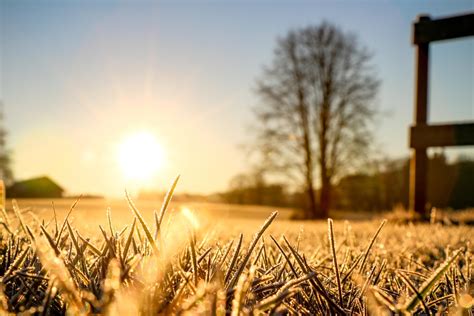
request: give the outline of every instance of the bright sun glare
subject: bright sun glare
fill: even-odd
[[[124,175],[128,180],[143,181],[148,181],[162,168],[164,161],[164,156],[162,148],[154,135],[148,132],[140,132],[127,136],[120,144],[118,150],[118,161],[121,169]]]

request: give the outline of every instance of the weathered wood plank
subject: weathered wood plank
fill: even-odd
[[[426,216],[427,192],[427,183],[428,165],[427,148],[419,148],[412,150],[412,153],[410,163],[410,172],[409,179],[410,183],[409,200],[409,205],[410,209],[415,211],[422,216]]]
[[[426,16],[420,16],[418,22],[414,23],[413,32],[413,44],[419,44],[462,37],[470,36],[474,36],[474,13],[464,15],[437,19],[433,20]]]
[[[410,129],[410,147],[413,148],[443,147],[448,146],[461,146],[474,145],[474,122],[470,123],[447,124],[439,125],[422,125],[412,126]]]
[[[429,43],[418,44],[416,48],[416,67],[415,92],[414,125],[424,125],[427,123],[428,103],[429,59]],[[409,203],[410,209],[414,210],[420,214],[425,216],[427,196],[426,192],[427,180],[427,157],[426,148],[417,148],[412,151],[410,166],[410,190]]]
[[[427,196],[426,192],[427,182],[427,166],[428,162],[427,153],[427,148],[434,147],[474,145],[474,123],[434,125],[427,125],[428,104],[427,100],[428,94],[429,50],[431,42],[474,35],[474,13],[432,20],[429,16],[419,16],[418,21],[413,24],[413,42],[417,48],[416,61],[414,124],[410,131],[410,145],[412,149],[410,168],[410,184],[409,203],[410,208],[422,216],[426,215]]]

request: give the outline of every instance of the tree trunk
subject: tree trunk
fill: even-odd
[[[302,117],[304,132],[304,138],[305,160],[305,171],[306,185],[309,203],[308,208],[306,214],[306,218],[310,219],[317,218],[318,212],[315,193],[314,189],[313,170],[313,162],[309,131],[308,122],[306,114],[306,111],[302,110]]]
[[[311,144],[312,142],[310,134],[311,133],[309,123],[309,107],[306,101],[306,92],[303,84],[304,80],[304,73],[301,69],[299,63],[296,53],[296,47],[294,42],[290,42],[290,47],[289,52],[293,68],[293,74],[294,80],[297,86],[298,112],[302,127],[303,137],[302,147],[305,157],[304,173],[309,205],[305,213],[306,219],[316,218],[318,212],[314,187],[313,174],[314,170],[313,161],[313,154]]]
[[[305,215],[307,219],[311,219],[318,218],[318,210],[316,201],[316,197],[314,189],[312,175],[307,175],[307,195],[309,203],[307,210]]]
[[[328,218],[330,205],[331,186],[329,178],[325,175],[322,175],[322,184],[320,198],[320,210],[319,214],[321,218]]]
[[[318,216],[321,218],[327,218],[328,216],[330,199],[330,174],[328,158],[328,135],[329,125],[331,85],[330,82],[324,84],[323,101],[321,105],[319,134],[319,148],[320,152],[319,163],[321,179],[320,208]]]

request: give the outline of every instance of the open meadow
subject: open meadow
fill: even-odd
[[[172,203],[161,208],[159,204],[148,202],[127,205],[126,201],[82,200],[70,211],[73,200],[54,200],[55,218],[51,200],[20,200],[18,206],[3,215],[0,231],[0,272],[3,288],[1,300],[3,312],[21,312],[43,314],[80,314],[103,313],[110,315],[203,314],[221,315],[278,314],[388,314],[392,313],[423,314],[472,314],[474,290],[472,276],[472,237],[474,233],[472,226],[454,226],[435,224],[398,224],[378,218],[368,220],[290,221],[291,209],[272,214],[272,208],[241,207],[222,204]]]

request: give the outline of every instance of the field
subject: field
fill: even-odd
[[[430,314],[460,313],[472,316],[474,290],[472,277],[473,227],[432,224],[398,224],[378,218],[369,220],[289,221],[293,210],[283,210],[272,214],[273,208],[232,206],[223,204],[181,203],[164,203],[163,209],[156,201],[135,203],[124,201],[104,200],[82,200],[71,210],[72,200],[56,200],[53,207],[50,200],[19,200],[17,206],[3,214],[0,230],[0,275],[2,279],[1,313],[76,314],[104,313],[109,315],[204,314],[218,315],[281,314],[381,314],[385,313]]]

